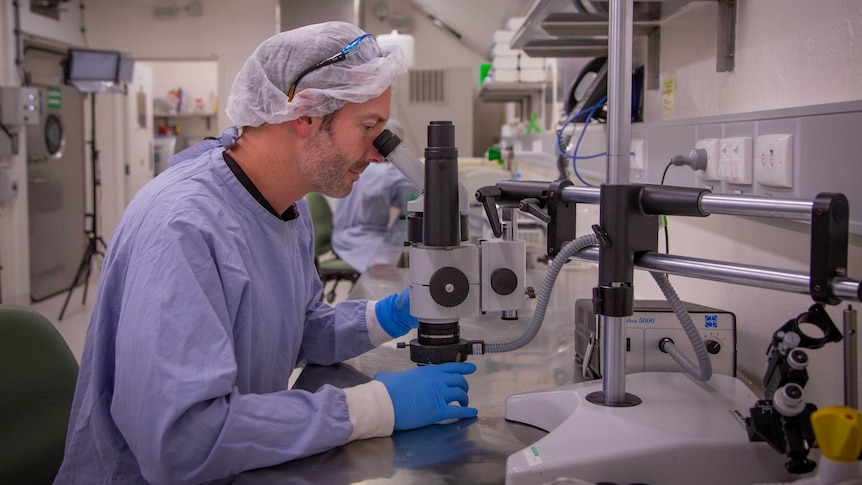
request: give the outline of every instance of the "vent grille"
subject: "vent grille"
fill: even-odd
[[[447,96],[446,89],[446,70],[409,70],[409,99],[410,103],[439,104],[446,103]]]

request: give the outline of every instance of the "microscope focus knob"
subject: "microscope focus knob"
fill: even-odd
[[[491,287],[498,295],[508,295],[512,293],[517,289],[518,283],[518,278],[514,271],[508,268],[498,268],[491,273],[490,280]]]
[[[802,349],[797,348],[792,350],[791,350],[787,357],[787,362],[790,368],[796,370],[802,370],[806,368],[809,362],[808,354]]]
[[[443,267],[434,272],[431,277],[429,283],[429,292],[434,302],[443,307],[452,308],[457,306],[464,302],[469,294],[470,289],[469,281],[466,275],[460,269],[453,267]]]
[[[782,414],[786,416],[796,416],[802,413],[805,409],[805,404],[803,401],[803,390],[801,386],[795,383],[790,383],[776,390],[773,400],[773,403],[776,409]]]
[[[709,339],[705,341],[705,344],[707,352],[714,355],[719,353],[721,349],[721,343],[715,340]]]

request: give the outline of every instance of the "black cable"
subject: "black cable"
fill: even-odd
[[[86,17],[85,16],[85,6],[82,1],[80,5],[81,25],[80,30],[85,48],[89,48],[89,43],[86,35],[87,33],[85,22]]]
[[[99,156],[99,151],[96,144],[96,122],[95,93],[90,93],[91,123],[91,138],[90,142],[91,152],[91,166],[92,176],[91,185],[92,195],[91,216],[93,237],[99,240],[97,214],[99,202],[97,198],[101,191],[100,189],[101,183]]]
[[[664,185],[667,173],[669,169],[672,165],[672,162],[668,162],[668,163],[664,169],[661,180],[660,185]]]
[[[17,0],[13,0],[12,5],[13,5],[14,13],[15,58],[14,60],[21,84],[24,85],[28,84],[27,76],[23,66],[22,43],[21,36],[22,32],[21,28],[20,11],[20,5]]]
[[[18,145],[18,138],[16,133],[12,133],[1,121],[0,124],[0,128],[8,137],[10,141],[10,145],[12,154],[17,154],[19,150]]]
[[[14,136],[2,122],[0,122],[0,129],[11,139],[9,140],[14,140]]]
[[[666,254],[670,254],[669,251],[669,237],[667,219],[667,215],[662,215],[663,220],[665,243],[665,248]],[[662,176],[660,185],[664,185],[667,173],[669,169],[673,163],[669,161],[664,170]]]

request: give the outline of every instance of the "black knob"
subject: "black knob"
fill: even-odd
[[[720,342],[714,340],[708,339],[705,343],[708,353],[713,354],[717,354],[721,351],[721,346]]]
[[[453,267],[443,267],[434,272],[431,277],[429,283],[429,288],[430,294],[434,302],[444,307],[451,308],[455,307],[461,304],[466,300],[470,290],[469,280],[465,274],[457,268]]]
[[[519,282],[516,274],[510,268],[498,268],[493,271],[490,278],[491,287],[497,294],[504,295],[508,295],[515,291]]]

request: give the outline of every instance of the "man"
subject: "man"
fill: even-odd
[[[381,247],[402,245],[407,236],[405,220],[392,220],[393,209],[402,215],[407,213],[406,208],[407,202],[419,196],[419,191],[395,166],[388,162],[369,166],[357,182],[348,196],[338,201],[334,215],[333,230],[331,241],[333,252],[359,272],[365,272],[373,261],[375,255]],[[395,120],[390,119],[385,127],[404,140],[405,136],[402,126]]]
[[[371,382],[343,390],[326,385],[314,393],[287,389],[290,372],[303,363],[327,365],[353,357],[418,325],[410,315],[408,291],[377,301],[347,301],[332,307],[318,302],[322,288],[313,263],[313,230],[303,195],[313,191],[343,198],[368,165],[383,160],[371,144],[389,117],[390,85],[405,70],[402,52],[378,47],[374,39],[348,23],[330,22],[283,32],[262,43],[237,75],[228,100],[227,114],[242,131],[228,129],[220,140],[206,140],[172,157],[170,168],[143,188],[129,205],[111,239],[86,340],[58,484],[203,483],[320,452],[351,441],[477,414],[467,406],[467,383],[463,376],[476,370],[472,364],[456,363],[415,368],[399,373],[378,373]]]

